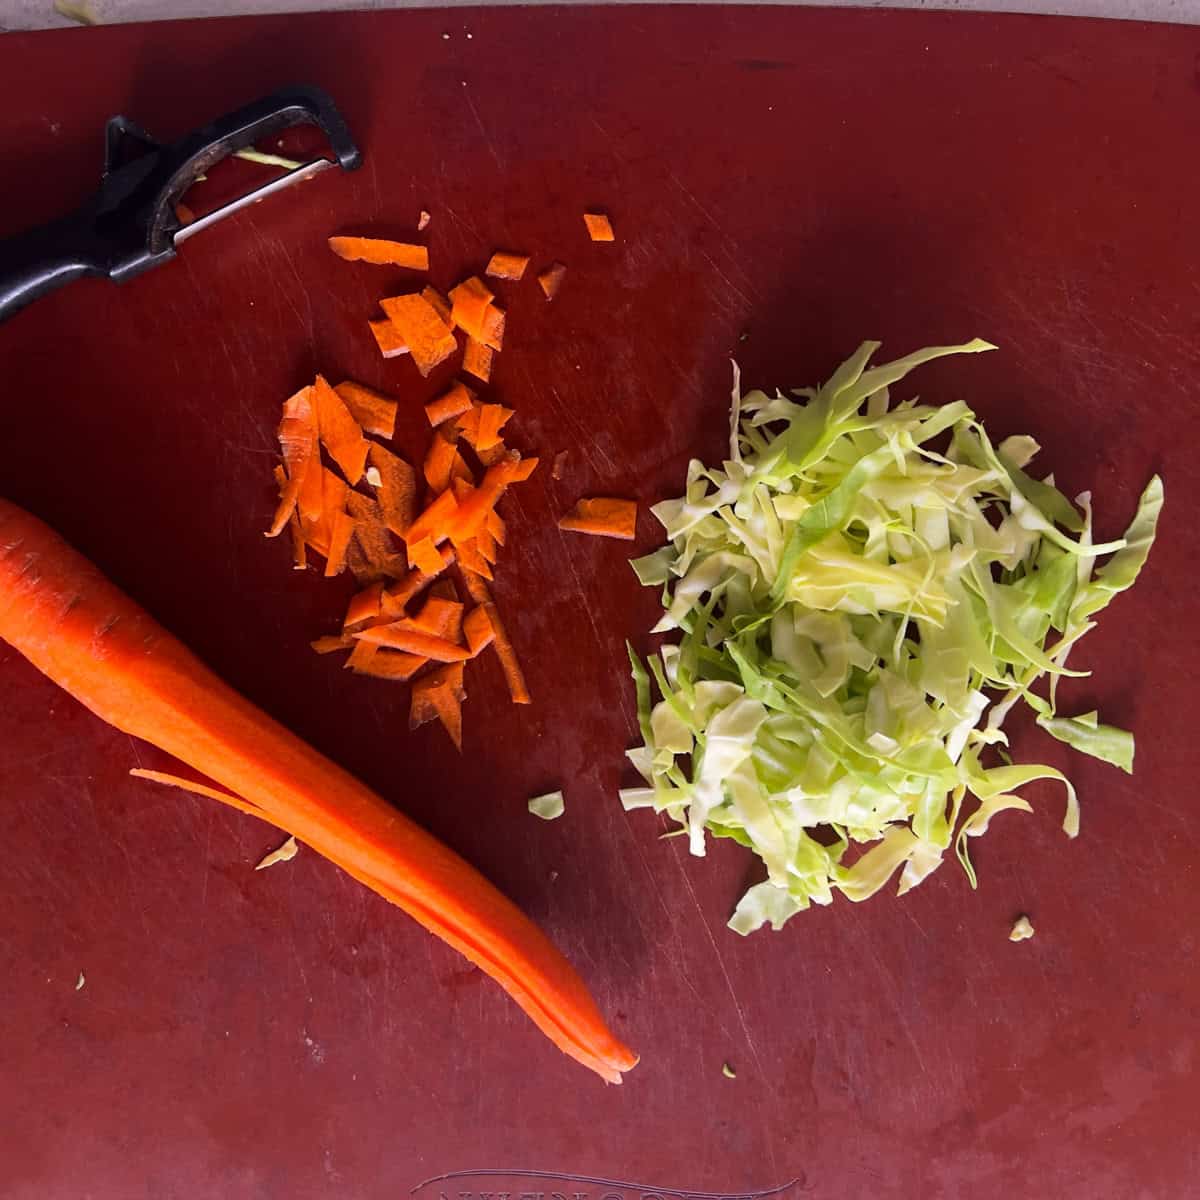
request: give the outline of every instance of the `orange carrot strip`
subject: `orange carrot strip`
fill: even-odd
[[[470,657],[469,650],[449,640],[413,629],[399,628],[402,622],[368,628],[355,635],[358,640],[374,645],[400,650],[439,662],[451,662],[464,661]]]
[[[472,277],[459,284],[448,293],[451,306],[451,321],[470,336],[479,337],[484,329],[485,316],[494,299],[494,295],[478,277]]]
[[[354,419],[364,431],[386,439],[393,438],[398,404],[375,390],[351,381],[343,381],[334,388]]]
[[[558,524],[560,529],[633,541],[636,531],[637,504],[632,501],[606,498],[581,499],[570,513],[560,518]]]
[[[438,717],[460,754],[462,747],[462,724],[461,701],[448,687],[435,687],[431,693],[432,702],[437,712]]]
[[[439,564],[435,573],[427,573],[415,568],[411,570],[400,580],[385,589],[385,600],[380,601],[385,610],[391,613],[402,612],[409,601],[439,576],[457,559],[451,545],[447,544],[438,548]]]
[[[411,465],[377,443],[371,443],[369,450],[368,462],[378,470],[381,482],[377,490],[377,495],[383,520],[389,530],[401,538],[415,517],[416,499],[416,475]]]
[[[436,432],[430,444],[423,467],[424,477],[430,489],[436,493],[444,492],[450,485],[455,459],[459,457],[457,447],[444,433]]]
[[[487,276],[511,280],[517,280],[521,279],[530,261],[530,257],[526,255],[497,251],[492,256],[485,271]]]
[[[288,523],[293,549],[293,570],[307,570],[307,557],[305,537],[298,514],[293,510]]]
[[[478,432],[479,410],[483,405],[473,402],[471,408],[460,416],[454,425],[459,437],[474,448]]]
[[[328,635],[313,640],[310,644],[315,652],[322,655],[343,650],[352,650],[356,644],[355,639],[337,635]]]
[[[369,320],[369,327],[383,357],[389,359],[409,353],[409,347],[404,337],[387,317]]]
[[[468,337],[463,358],[463,370],[484,382],[489,382],[491,373],[493,357],[493,349],[472,337]]]
[[[538,276],[538,281],[548,301],[554,299],[561,287],[562,281],[567,268],[561,263],[555,262]]]
[[[439,551],[431,537],[427,537],[416,543],[408,545],[407,555],[411,567],[427,577],[431,577],[438,572],[442,561]]]
[[[495,578],[488,562],[480,552],[474,538],[456,545],[459,563],[463,570],[481,576],[490,582]]]
[[[432,537],[437,544],[449,537],[448,526],[458,509],[458,503],[453,491],[448,489],[439,495],[417,518],[406,534],[405,539],[409,546],[427,537]]]
[[[307,543],[320,554],[328,556],[333,532],[333,526],[337,514],[345,509],[349,489],[343,480],[331,470],[322,466],[315,478],[321,498],[318,519],[311,521],[301,520]]]
[[[348,546],[355,529],[355,519],[347,512],[343,510],[335,515],[330,540],[330,545],[324,572],[324,577],[334,577],[345,569]]]
[[[485,525],[498,547],[503,547],[506,543],[506,523],[493,508],[486,519]]]
[[[468,412],[472,407],[471,397],[464,385],[456,382],[450,389],[425,405],[425,411],[430,424],[435,427]]]
[[[383,582],[376,582],[352,596],[348,606],[343,625],[343,635],[347,634],[360,625],[379,615],[381,610],[381,600],[384,587]]]
[[[142,768],[132,768],[128,773],[132,777],[158,783],[204,797],[217,800],[261,820],[270,821],[271,819],[262,809],[229,792],[192,780],[168,773]]]
[[[486,521],[490,512],[509,484],[526,480],[538,464],[538,459],[534,458],[524,460],[509,458],[488,468],[480,485],[457,508],[453,515],[446,523],[445,534],[457,543],[469,540]]]
[[[278,435],[287,476],[287,485],[282,489],[278,507],[267,534],[268,538],[278,536],[286,525],[293,508],[299,505],[301,518],[320,516],[319,494],[314,492],[311,483],[306,489],[305,484],[311,475],[319,475],[319,455],[316,418],[311,387],[305,387],[288,399],[284,404]],[[315,494],[319,497],[314,512],[312,507]]]
[[[603,214],[584,213],[583,217],[590,239],[594,242],[611,242],[615,240],[614,233],[609,218]]]
[[[372,647],[374,652],[365,658],[357,673],[377,678],[403,681],[409,679],[430,661],[422,657],[401,652]]]
[[[373,582],[381,578],[400,578],[407,572],[407,565],[404,556],[396,550],[378,502],[350,489],[346,497],[346,504],[355,521],[354,542],[363,556],[360,562],[348,551],[348,561],[357,577],[367,582]]]
[[[450,473],[450,481],[452,486],[457,483],[463,483],[474,487],[475,479],[472,471],[456,448],[455,454],[451,462]]]
[[[513,410],[497,404],[484,404],[479,408],[478,427],[474,447],[478,452],[486,451],[496,446],[500,440],[500,431],[513,414]]]
[[[506,322],[506,316],[505,311],[491,305],[485,312],[481,332],[478,340],[493,350],[499,352],[502,347]]]
[[[477,529],[474,540],[480,554],[489,565],[495,565],[498,555],[498,549],[495,539],[485,522]]]
[[[413,684],[410,700],[409,730],[412,731],[435,719],[438,715],[433,699],[436,686],[431,686],[428,675]]]
[[[411,624],[417,631],[431,634],[455,643],[462,642],[463,626],[463,603],[431,593],[419,612],[411,620]]]
[[[421,271],[429,271],[429,256],[427,247],[381,239],[358,237],[329,237],[328,243],[331,250],[342,259],[349,261],[360,261],[376,265],[391,265]]]
[[[457,341],[448,330],[435,308],[421,295],[416,293],[387,298],[381,301],[382,308],[408,347],[413,360],[421,374],[425,376],[457,350]]]
[[[498,981],[558,1046],[614,1083],[638,1058],[611,1033],[582,981],[540,931],[508,900],[457,855],[232,690],[45,525],[10,504],[0,503],[0,637],[99,717],[131,737],[142,738],[203,775],[278,826],[413,916]]]
[[[410,703],[410,729],[414,729],[437,716],[441,721],[457,747],[461,752],[461,701],[466,698],[462,683],[462,663],[453,663],[439,668],[415,683]]]
[[[358,483],[365,467],[369,444],[362,435],[361,429],[338,394],[319,373],[313,387],[316,414],[320,441],[325,446],[351,486]]]
[[[452,330],[453,326],[450,303],[438,290],[429,284],[422,290],[421,294],[436,312],[448,330]]]
[[[494,632],[493,644],[508,684],[512,701],[517,704],[530,704],[531,699],[518,658],[510,640],[484,580],[470,573],[464,573],[464,583],[472,599],[486,611]]]
[[[357,639],[354,648],[344,664],[344,669],[349,669],[356,673],[367,673],[375,657],[379,652],[379,646],[373,642]]]
[[[494,640],[495,632],[485,606],[478,605],[468,612],[463,621],[463,629],[472,657],[476,657]]]

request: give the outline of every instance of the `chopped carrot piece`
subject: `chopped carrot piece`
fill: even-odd
[[[487,326],[488,314],[493,311],[493,295],[477,278],[472,278],[452,289],[449,295],[452,305],[451,317],[454,325],[476,340],[484,341],[488,339]]]
[[[487,266],[485,274],[491,277],[500,278],[508,280],[520,280],[528,266],[531,257],[524,255],[499,251],[494,253]]]
[[[465,483],[470,486],[474,486],[475,481],[473,472],[456,448],[455,455],[451,462],[450,475],[451,486],[457,483]]]
[[[361,561],[355,559],[351,553],[348,560],[357,577],[370,581],[386,577],[399,578],[406,573],[407,567],[404,556],[396,551],[382,513],[381,505],[376,501],[352,490],[347,493],[346,504],[355,520],[354,543],[361,553]]]
[[[469,649],[443,638],[410,628],[400,628],[407,622],[398,622],[388,625],[380,625],[366,629],[355,635],[359,641],[365,641],[375,645],[400,650],[439,662],[453,662],[464,661],[470,657]]]
[[[495,632],[486,608],[477,604],[463,619],[463,629],[472,657],[476,657],[494,640]]]
[[[478,432],[479,410],[483,405],[473,402],[471,408],[460,416],[454,425],[458,434],[466,443],[474,448]]]
[[[538,281],[548,301],[554,299],[561,287],[562,281],[567,269],[562,263],[555,262],[538,276]]]
[[[551,477],[556,480],[560,480],[563,476],[563,470],[568,456],[568,452],[564,450],[556,454],[551,470]]]
[[[320,511],[318,491],[315,513],[312,508],[313,487],[305,488],[305,483],[311,474],[319,479],[319,455],[316,418],[311,387],[305,387],[288,399],[283,406],[283,412],[278,434],[287,480],[286,486],[281,489],[280,501],[267,536],[272,537],[278,536],[286,525],[292,511],[303,499],[308,505],[308,510],[301,504],[300,517],[318,518]]]
[[[486,527],[498,545],[504,547],[506,540],[506,523],[493,508],[486,519]]]
[[[446,523],[445,534],[458,543],[469,540],[486,521],[491,510],[509,484],[526,480],[538,464],[538,458],[527,459],[509,458],[488,468],[480,485],[464,500]]]
[[[508,457],[509,451],[503,439],[498,439],[494,446],[483,449],[477,449],[476,455],[483,466],[488,467],[495,465]]]
[[[431,537],[427,537],[416,543],[408,546],[408,559],[412,567],[425,576],[431,577],[439,572],[442,567],[442,558]]]
[[[421,271],[429,271],[429,256],[427,247],[382,239],[358,237],[332,237],[328,239],[329,248],[339,257],[348,261],[361,261],[376,265],[391,265]]]
[[[342,399],[321,375],[317,375],[313,388],[314,403],[320,440],[342,471],[348,483],[353,486],[361,479],[368,452],[368,444],[355,420]]]
[[[343,636],[329,635],[316,639],[310,643],[315,652],[319,654],[326,654],[343,650],[352,650],[356,644],[354,639]]]
[[[320,471],[313,474],[312,478],[316,486],[312,490],[321,494],[317,520],[305,521],[302,510],[302,525],[308,545],[321,554],[328,556],[336,515],[346,508],[349,489],[343,480],[328,468],[321,467]],[[306,481],[306,490],[310,487]]]
[[[463,384],[456,382],[444,394],[425,404],[425,411],[430,424],[435,427],[446,421],[451,420],[469,411],[472,407],[471,396]]]
[[[419,232],[424,230],[429,224],[431,220],[431,214],[423,209],[419,215],[417,229]]]
[[[462,663],[455,663],[438,669],[414,683],[410,704],[409,730],[416,729],[436,716],[440,719],[457,748],[461,750],[462,731],[461,718],[461,702],[465,697],[462,681]]]
[[[463,370],[484,382],[489,382],[492,368],[493,349],[472,337],[468,337],[463,360]]]
[[[462,724],[461,701],[448,688],[440,687],[432,690],[431,697],[439,719],[457,749],[461,754],[462,746]]]
[[[455,643],[461,642],[463,634],[463,603],[431,593],[418,614],[411,618],[411,625],[419,631],[429,633]]]
[[[478,430],[473,447],[478,451],[484,451],[495,447],[500,442],[500,431],[513,414],[513,410],[497,404],[485,404],[479,407]]]
[[[481,556],[489,565],[494,565],[497,560],[497,545],[494,538],[485,522],[476,532],[474,541]]]
[[[484,607],[494,631],[493,644],[508,684],[513,702],[517,704],[530,704],[531,699],[519,661],[483,578],[466,573],[464,579],[467,590],[476,603]]]
[[[373,389],[351,381],[344,381],[334,388],[354,419],[365,432],[389,439],[393,438],[398,404]]]
[[[409,348],[404,338],[387,317],[369,320],[369,325],[383,358],[389,359],[409,353]]]
[[[305,537],[297,512],[293,510],[288,522],[289,529],[292,541],[293,553],[293,570],[307,570],[307,557]]]
[[[371,443],[369,451],[369,462],[378,471],[380,480],[377,490],[377,494],[383,519],[388,529],[398,537],[402,537],[414,518],[416,505],[416,475],[411,465],[377,443]]]
[[[373,653],[364,656],[364,661],[357,669],[357,673],[377,678],[406,681],[429,662],[425,658],[399,651],[388,650],[377,646],[372,646]],[[365,644],[359,640],[358,645]]]
[[[356,643],[349,657],[343,665],[345,669],[349,669],[357,673],[366,673],[372,661],[380,651],[379,646],[371,642],[356,640]]]
[[[436,310],[424,296],[414,293],[387,298],[381,301],[381,307],[408,347],[413,360],[421,374],[425,376],[457,350],[457,341],[447,328]]]
[[[499,352],[502,348],[506,322],[506,316],[505,311],[493,306],[488,309],[485,315],[482,336],[478,339],[493,350]]]
[[[436,493],[444,492],[450,485],[456,458],[460,457],[455,443],[442,433],[437,431],[430,445],[423,467],[424,477],[429,487]]]
[[[428,285],[422,290],[421,294],[435,310],[448,330],[453,330],[450,302],[432,285]]]
[[[381,605],[386,612],[394,614],[401,613],[409,601],[430,584],[456,560],[456,556],[451,545],[447,544],[438,548],[439,564],[435,573],[426,573],[416,568],[409,571],[402,579],[385,589]]]
[[[325,577],[334,577],[345,569],[347,553],[350,541],[355,529],[355,519],[347,512],[343,510],[335,514],[330,540],[330,545],[324,573]]]
[[[453,491],[448,489],[437,496],[416,519],[405,535],[405,539],[410,546],[426,537],[432,537],[436,544],[449,538],[448,527],[456,514],[458,503]]]
[[[590,239],[594,242],[611,242],[615,240],[614,233],[609,218],[603,214],[584,213],[583,217]]]
[[[601,536],[607,536],[631,541],[635,538],[637,506],[633,501],[606,498],[580,499],[572,512],[560,518],[558,524],[560,529]]]
[[[489,564],[480,552],[474,538],[456,544],[459,564],[465,571],[481,576],[485,579],[491,581],[494,577]]]
[[[356,627],[379,615],[384,584],[377,581],[354,595],[348,606],[343,626],[343,632],[348,633]]]

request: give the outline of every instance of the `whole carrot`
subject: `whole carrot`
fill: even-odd
[[[583,981],[543,934],[512,903],[453,852],[227,686],[178,641],[41,521],[0,499],[0,636],[104,721],[171,754],[231,793],[227,802],[275,824],[399,907],[494,978],[559,1048],[615,1084],[638,1058],[608,1030]]]

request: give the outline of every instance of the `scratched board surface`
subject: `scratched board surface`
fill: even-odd
[[[407,919],[311,854],[255,874],[275,831],[212,803],[128,780],[132,765],[168,766],[159,754],[103,726],[6,648],[0,649],[0,1192],[9,1200],[56,1197],[383,1197],[512,1191],[633,1197],[646,1189],[889,1197],[1180,1197],[1195,1185],[1197,766],[1196,420],[1200,412],[1200,96],[1195,29],[987,16],[670,8],[413,12],[93,29],[0,39],[0,233],[64,211],[96,184],[102,119],[122,111],[167,138],[284,83],[311,80],[335,94],[366,154],[360,173],[330,172],[191,241],[176,262],[119,289],[90,280],[36,305],[0,329],[2,492],[50,521],[242,691],[462,852],[531,914],[575,963],[642,1062],[621,1088],[607,1088],[551,1048],[494,985]],[[582,494],[634,495],[644,506],[677,490],[689,456],[721,453],[733,350],[754,385],[815,383],[867,336],[895,352],[976,335],[996,341],[1001,353],[924,368],[917,384],[927,399],[969,398],[997,434],[1032,431],[1066,491],[1094,490],[1101,535],[1122,529],[1151,471],[1167,481],[1162,535],[1138,590],[1114,604],[1080,656],[1095,673],[1068,688],[1071,699],[1137,731],[1134,779],[1020,729],[1014,751],[1070,768],[1084,802],[1081,838],[1063,838],[1059,792],[1030,788],[1037,814],[1000,818],[977,851],[978,893],[949,865],[909,897],[818,910],[744,941],[723,927],[750,869],[744,853],[724,843],[696,861],[646,813],[623,814],[614,798],[635,726],[622,639],[643,645],[657,602],[628,572],[626,544],[558,533],[554,519]],[[352,677],[306,644],[335,625],[351,584],[292,572],[286,545],[264,541],[279,402],[318,370],[392,390],[403,400],[402,445],[419,449],[427,385],[405,360],[379,360],[363,323],[402,273],[336,261],[323,244],[331,232],[408,233],[426,208],[435,282],[445,287],[504,247],[569,267],[560,298],[547,305],[532,280],[504,290],[510,318],[493,392],[515,410],[511,441],[530,453],[569,452],[561,481],[543,471],[504,507],[512,534],[496,589],[528,668],[535,705],[514,708],[491,661],[472,673],[461,758],[435,726],[408,733],[404,691]],[[562,785],[567,815],[548,825],[527,815],[526,798]],[[619,241],[590,245],[579,214],[610,212]],[[1038,927],[1031,943],[1006,940],[1021,911]],[[643,508],[637,551],[657,540]]]

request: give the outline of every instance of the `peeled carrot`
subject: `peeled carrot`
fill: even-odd
[[[530,260],[529,256],[518,254],[498,251],[493,254],[484,273],[489,276],[509,280],[518,280],[522,278]]]
[[[373,389],[351,381],[344,381],[333,388],[343,401],[353,418],[365,432],[389,439],[393,438],[398,404]]]
[[[637,1063],[637,1057],[610,1033],[581,979],[538,929],[466,862],[228,687],[48,527],[10,504],[0,502],[0,636],[101,718],[128,735],[144,739],[203,774],[288,833],[406,911],[498,981],[556,1045],[613,1083]]]
[[[343,400],[322,375],[318,375],[312,388],[320,440],[342,471],[348,483],[352,486],[361,480],[367,457],[369,444],[363,436],[360,426],[351,414]]]
[[[493,349],[472,337],[468,337],[463,359],[463,370],[484,382],[489,382],[491,374],[493,357]]]
[[[425,411],[430,424],[435,427],[447,421],[458,417],[472,409],[472,398],[464,385],[456,382],[444,393],[425,405]]]
[[[350,261],[361,261],[377,265],[392,265],[419,271],[429,271],[429,256],[427,247],[380,239],[357,237],[330,237],[328,241],[330,249],[341,258]]]
[[[611,242],[615,240],[615,236],[609,218],[603,214],[585,213],[583,217],[590,239],[594,242]]]
[[[548,301],[554,299],[561,287],[562,281],[567,269],[563,264],[555,262],[538,276],[538,281]]]
[[[369,321],[369,326],[381,353],[384,358],[393,358],[409,353],[409,348],[406,340],[388,318],[378,318]]]
[[[414,362],[423,376],[428,376],[432,370],[457,350],[457,341],[447,328],[437,311],[424,296],[416,293],[387,298],[381,301],[381,307],[407,346]]]
[[[635,537],[637,505],[634,501],[606,498],[580,499],[571,513],[561,517],[557,525],[564,530],[631,540]]]

